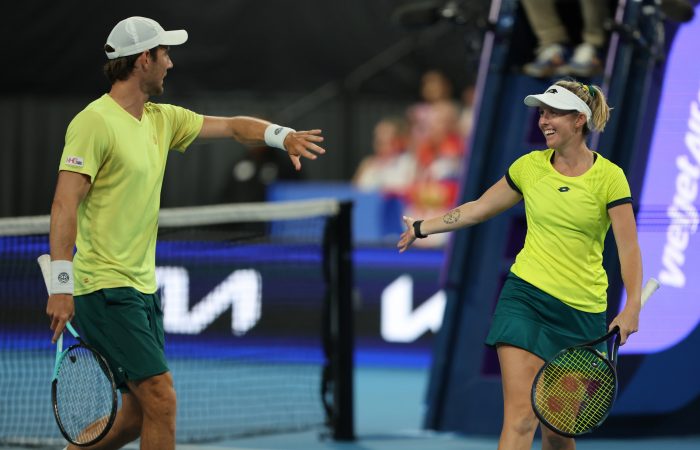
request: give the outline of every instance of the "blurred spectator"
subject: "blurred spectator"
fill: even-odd
[[[248,148],[245,155],[234,163],[229,181],[224,189],[222,203],[237,202],[263,202],[267,200],[267,187],[277,181],[302,180],[301,172],[295,170],[293,166],[289,163],[287,154],[281,150],[265,146]]]
[[[443,211],[452,207],[456,204],[458,192],[459,180],[462,173],[464,154],[464,139],[459,135],[458,122],[459,114],[458,109],[452,101],[442,100],[432,105],[426,124],[428,129],[425,136],[415,147],[416,169],[416,174],[413,184],[408,192],[406,209],[408,215],[420,217],[434,214],[438,211]],[[436,246],[443,244],[447,235],[436,234],[427,239],[421,240],[420,245]]]
[[[535,60],[525,65],[522,70],[528,75],[536,77],[564,76],[589,77],[594,76],[602,72],[603,51],[607,41],[604,25],[610,14],[610,5],[608,0],[579,0],[583,24],[581,43],[571,50],[569,35],[556,8],[556,0],[521,0],[527,18],[538,41]]]
[[[397,117],[391,117],[380,120],[375,126],[373,138],[373,153],[362,160],[352,180],[354,186],[364,191],[379,191],[385,194],[402,197],[413,178],[415,170],[415,163],[412,157],[406,152],[407,136],[407,124],[404,119]]]
[[[439,70],[434,69],[425,72],[421,78],[420,92],[421,100],[420,102],[410,107],[407,112],[410,128],[410,138],[409,147],[412,147],[425,139],[428,132],[432,106],[437,103],[445,101],[453,101],[453,84],[443,72]]]
[[[415,181],[413,198],[416,206],[423,208],[437,208],[443,210],[455,203],[456,187],[451,185],[457,181],[460,174],[463,151],[463,144],[457,128],[458,118],[457,108],[451,102],[443,101],[434,105],[430,116],[428,132],[424,140],[417,144],[416,151],[417,170]],[[427,185],[436,185],[432,188],[426,190]],[[440,194],[436,195],[439,190]]]
[[[459,182],[462,171],[466,141],[463,133],[470,133],[473,96],[473,88],[465,89],[461,109],[453,97],[454,87],[450,80],[442,71],[434,69],[424,73],[421,79],[420,91],[421,101],[409,107],[407,113],[410,129],[408,144],[408,150],[415,162],[415,175],[412,179],[410,187],[406,190],[404,210],[407,214],[422,217],[454,206],[457,198]],[[443,244],[448,235],[436,234],[420,241],[418,245],[431,246],[438,246]]]

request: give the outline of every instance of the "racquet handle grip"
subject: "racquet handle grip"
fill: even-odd
[[[43,254],[36,259],[40,267],[47,290],[48,294],[50,291],[51,265],[51,259],[49,254]],[[79,338],[79,335],[75,329],[71,325],[70,321],[68,321],[65,326],[71,333],[74,337]],[[61,333],[59,337],[58,344],[62,350],[63,333]]]
[[[641,306],[643,307],[648,300],[654,292],[658,289],[660,285],[658,281],[654,278],[650,278],[647,282],[643,288],[641,295]]]
[[[40,267],[46,287],[48,293],[50,290],[51,266],[51,260],[50,255],[46,254],[42,254],[42,255],[38,257],[37,261]]]
[[[650,278],[645,285],[642,290],[641,297],[641,307],[645,307],[644,306],[654,292],[660,287],[660,283],[654,278]],[[608,333],[602,337],[584,345],[594,345],[607,340],[620,331],[619,327],[615,325]],[[620,337],[618,334],[617,338],[619,341]]]

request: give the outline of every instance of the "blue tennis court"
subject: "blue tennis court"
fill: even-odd
[[[428,378],[427,369],[396,369],[361,367],[356,370],[356,424],[357,438],[355,442],[344,443],[320,439],[318,434],[309,432],[239,439],[212,444],[208,446],[178,446],[183,449],[205,448],[209,450],[220,449],[235,450],[317,450],[336,449],[359,450],[448,450],[452,449],[473,450],[494,450],[497,446],[497,439],[492,437],[465,436],[449,433],[436,433],[421,429],[422,411],[422,401]],[[577,440],[577,450],[697,450],[700,446],[700,435],[686,438],[608,440],[590,438]],[[532,449],[540,449],[540,443],[536,440]]]
[[[401,369],[370,367],[361,367],[356,370],[356,424],[357,440],[353,442],[336,442],[315,432],[303,432],[251,437],[201,444],[182,444],[177,447],[183,450],[319,450],[336,449],[359,450],[431,450],[435,449],[494,450],[498,444],[494,437],[462,436],[450,433],[435,433],[421,429],[422,400],[427,381],[427,369]],[[700,446],[700,435],[692,437],[611,440],[590,438],[577,440],[577,448],[581,450],[697,450]],[[1,447],[8,450],[22,449],[27,447]],[[540,443],[536,441],[532,449],[540,449]],[[134,443],[126,448],[137,449],[138,445]]]

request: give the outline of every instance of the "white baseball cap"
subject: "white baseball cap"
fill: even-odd
[[[161,45],[179,45],[185,43],[189,37],[186,30],[178,30],[166,31],[155,21],[146,17],[133,16],[119,22],[112,30],[107,39],[105,46],[105,52],[109,60],[125,56],[134,55]]]
[[[547,106],[558,110],[567,111],[577,111],[582,113],[586,116],[589,128],[592,129],[592,122],[591,124],[592,113],[590,107],[578,96],[564,87],[557,85],[551,85],[544,93],[535,95],[529,95],[525,97],[524,102],[527,106],[538,107]]]

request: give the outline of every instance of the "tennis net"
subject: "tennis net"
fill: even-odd
[[[316,429],[340,440],[353,439],[352,406],[352,341],[350,204],[331,200],[240,204],[161,210],[156,256],[157,276],[166,333],[166,353],[178,396],[177,437],[178,442],[212,441],[248,435]],[[48,216],[0,219],[0,326],[0,444],[43,445],[63,442],[51,414],[50,383],[55,349],[50,342],[45,289],[35,258],[48,251]]]

